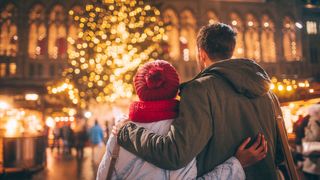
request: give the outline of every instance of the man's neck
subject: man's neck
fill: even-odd
[[[205,62],[205,68],[212,66],[214,64],[215,64],[216,61],[212,59],[211,61],[211,59],[207,59]]]

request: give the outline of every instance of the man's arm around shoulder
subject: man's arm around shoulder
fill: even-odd
[[[127,150],[149,162],[161,168],[171,170],[179,169],[187,165],[205,146],[212,135],[212,116],[208,93],[206,89],[197,81],[193,81],[185,86],[181,94],[181,101],[179,107],[179,115],[173,122],[167,135],[164,136],[158,135],[142,127],[137,126],[133,123],[129,123],[121,128],[118,134],[118,143]]]

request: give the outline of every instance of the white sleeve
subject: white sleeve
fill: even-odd
[[[114,147],[114,146],[116,142],[116,137],[113,135],[111,135],[107,142],[106,149],[105,153],[99,165],[97,173],[96,180],[104,180],[106,179],[108,168],[109,170],[110,162],[111,152]]]
[[[246,176],[242,166],[236,157],[231,157],[226,161],[213,169],[212,171],[197,179],[204,180],[245,180]]]

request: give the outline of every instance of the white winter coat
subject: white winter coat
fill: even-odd
[[[195,179],[197,175],[196,160],[195,158],[185,167],[178,170],[172,171],[161,169],[147,162],[122,148],[120,148],[119,158],[117,160],[113,174],[112,178],[113,180],[120,179],[124,179],[133,180],[137,179],[142,180],[170,180],[168,179],[176,180]],[[217,179],[221,180],[226,179],[245,179],[245,175],[242,167],[240,163],[236,158],[232,157],[209,173],[200,178],[203,179]],[[108,141],[106,151],[100,164],[98,169],[97,176],[96,180],[105,180],[107,175],[107,171],[109,167],[110,162],[110,158],[112,150],[116,142],[116,137],[112,135]],[[169,119],[170,120],[166,120],[150,123],[136,123],[137,125],[142,126],[160,135],[165,135],[169,130],[171,124],[173,120]]]

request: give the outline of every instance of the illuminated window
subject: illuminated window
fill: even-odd
[[[246,18],[246,27],[245,37],[246,53],[246,57],[250,59],[253,59],[259,62],[261,58],[260,46],[259,33],[259,26],[258,22],[255,17],[251,14],[248,14]]]
[[[68,54],[69,54],[75,50],[75,46],[74,44],[79,40],[78,36],[80,31],[79,25],[73,18],[77,16],[79,17],[79,15],[83,13],[83,11],[80,6],[76,6],[70,10],[69,13],[69,29],[67,41],[68,41]]]
[[[181,22],[180,41],[180,48],[183,55],[183,59],[186,61],[191,60],[196,60],[196,37],[197,25],[196,20],[193,14],[190,10],[186,10],[181,13]],[[186,47],[185,45],[186,43]]]
[[[310,34],[317,34],[317,23],[313,21],[307,21],[306,23],[307,29],[307,33]]]
[[[295,25],[293,21],[293,20],[286,16],[283,22],[283,44],[284,56],[285,60],[290,61],[296,60],[297,58],[297,45],[296,32]]]
[[[219,18],[217,17],[216,13],[215,13],[212,11],[208,11],[206,14],[208,19],[208,23],[211,24],[213,24],[219,22]]]
[[[7,73],[5,72],[7,71],[6,68],[6,64],[5,63],[1,63],[0,66],[0,78],[5,77]]]
[[[41,5],[35,5],[31,10],[29,16],[29,23],[30,27],[29,34],[29,47],[28,49],[29,57],[34,58],[45,55],[45,54],[47,50],[47,38],[45,22],[45,10],[43,6]]]
[[[49,28],[48,51],[49,57],[55,59],[60,58],[64,58],[66,57],[67,49],[66,28],[64,23],[65,19],[65,15],[63,7],[61,5],[58,5],[54,6],[50,14],[49,19]]]
[[[16,75],[16,70],[17,68],[15,63],[10,63],[9,68],[9,72],[11,77],[12,76]]]
[[[11,56],[16,56],[16,55],[18,48],[18,44],[17,27],[16,23],[17,15],[17,11],[16,7],[12,4],[8,4],[0,14],[0,55]]]
[[[274,33],[275,29],[274,28],[274,24],[268,16],[264,15],[263,17],[262,15],[262,25],[261,40],[262,56],[262,60],[265,62],[275,62],[276,58],[276,51],[275,46]]]
[[[236,41],[236,45],[235,50],[233,56],[233,58],[244,58],[244,32],[243,24],[240,18],[236,13],[232,13],[230,16],[231,23],[230,21],[230,23],[232,26],[237,32]]]
[[[179,19],[176,13],[171,9],[168,9],[163,12],[163,20],[166,25],[166,36],[165,40],[166,40],[168,45],[168,49],[165,53],[169,54],[169,57],[174,60],[178,60],[180,57],[180,52],[179,33]]]

